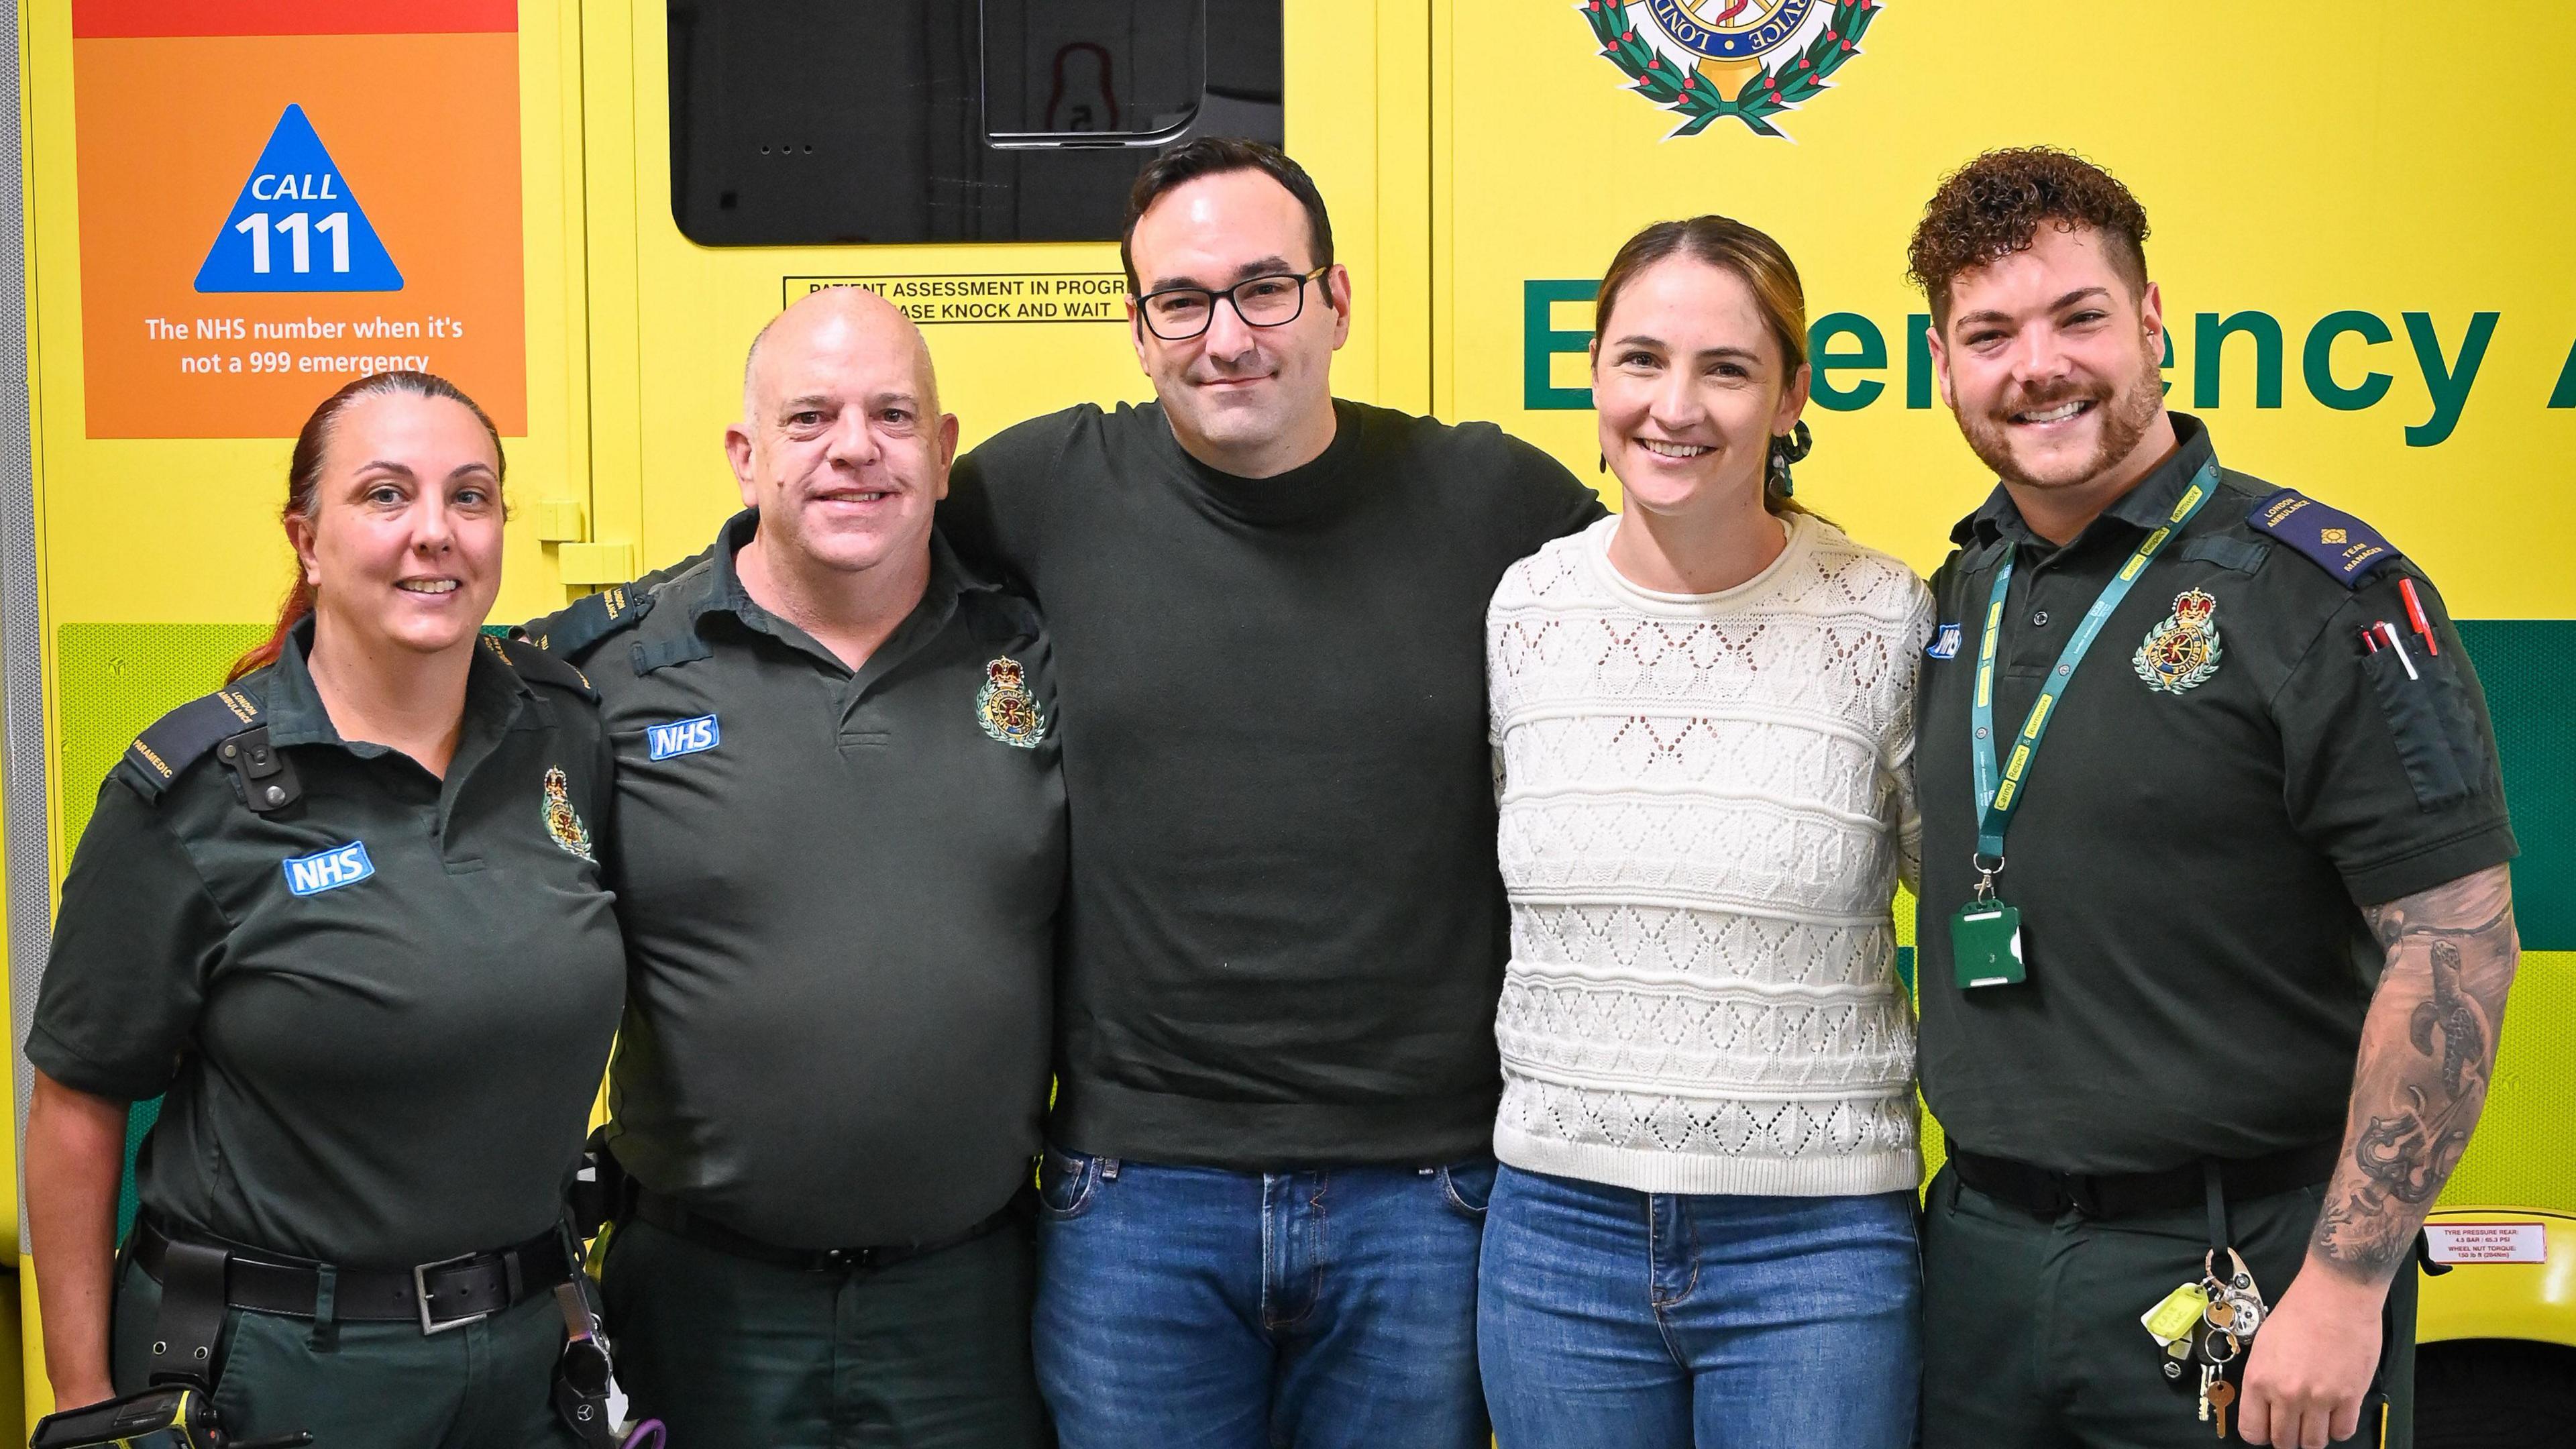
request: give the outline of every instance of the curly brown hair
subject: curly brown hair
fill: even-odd
[[[2110,258],[2134,296],[2143,296],[2147,278],[2143,247],[2149,228],[2143,207],[2116,178],[2078,154],[2051,147],[1997,149],[1980,155],[1945,178],[1928,204],[1908,246],[1909,277],[1927,296],[1937,326],[1946,326],[1951,282],[1961,273],[2030,247],[2042,221],[2068,230],[2087,226],[2098,233]]]

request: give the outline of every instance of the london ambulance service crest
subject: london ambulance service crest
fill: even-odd
[[[2132,660],[2136,674],[2153,691],[2180,694],[2203,683],[2216,672],[2222,657],[2222,640],[2213,620],[2217,601],[2203,590],[2191,589],[2175,597],[2173,613],[2147,634]]]
[[[569,798],[567,776],[558,766],[547,771],[543,781],[544,804],[543,819],[548,834],[562,849],[584,860],[596,863],[590,834],[575,810]]]
[[[1879,0],[1586,0],[1576,6],[1590,25],[1602,54],[1626,76],[1630,88],[1683,119],[1666,139],[1697,134],[1721,118],[1734,118],[1759,135],[1786,139],[1774,121],[1829,88],[1829,78],[1860,52],[1860,43],[1884,3]]]
[[[994,659],[985,666],[986,680],[977,693],[977,715],[984,732],[993,739],[1019,748],[1034,748],[1043,738],[1048,724],[1043,707],[1025,685],[1022,665],[1007,656]]]

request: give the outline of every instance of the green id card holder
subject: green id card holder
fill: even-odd
[[[1952,915],[1950,922],[1957,986],[1967,989],[2019,983],[2026,980],[2018,909],[1992,897],[1970,900]]]

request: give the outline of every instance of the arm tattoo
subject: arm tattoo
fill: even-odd
[[[2365,911],[2387,959],[2363,1030],[2346,1133],[2347,1153],[2332,1178],[2311,1244],[2311,1255],[2358,1280],[2383,1284],[2393,1274],[2465,1150],[2487,1094],[2504,1006],[2518,959],[2508,871],[2500,866]]]

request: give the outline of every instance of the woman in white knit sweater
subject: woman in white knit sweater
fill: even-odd
[[[1497,1022],[1505,1084],[1480,1279],[1480,1359],[1501,1449],[1743,1449],[1758,1446],[1902,1449],[1912,1435],[1919,1365],[1912,1011],[1895,969],[1892,892],[1913,874],[1912,705],[1916,658],[1932,627],[1929,593],[1908,569],[1790,501],[1789,465],[1804,453],[1808,374],[1803,294],[1793,265],[1772,239],[1725,217],[1650,226],[1621,249],[1599,291],[1591,366],[1603,456],[1625,491],[1624,511],[1513,566],[1488,613],[1488,665],[1513,950]]]

